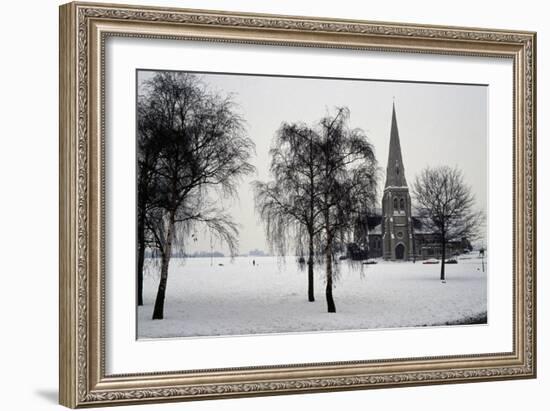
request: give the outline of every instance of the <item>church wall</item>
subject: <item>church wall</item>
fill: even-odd
[[[368,251],[369,258],[377,258],[382,257],[383,253],[383,244],[382,235],[376,234],[372,235],[369,235],[369,253]]]

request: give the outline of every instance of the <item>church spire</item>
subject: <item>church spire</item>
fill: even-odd
[[[407,185],[403,163],[398,129],[395,108],[395,101],[393,104],[390,138],[389,153],[387,166],[385,187],[406,187]]]

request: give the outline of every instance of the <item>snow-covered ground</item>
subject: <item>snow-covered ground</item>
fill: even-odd
[[[151,320],[158,283],[158,275],[147,274],[144,283],[144,305],[138,308],[138,337],[145,338],[272,333],[425,326],[466,323],[487,314],[487,273],[481,271],[481,260],[477,258],[458,259],[458,264],[446,266],[447,283],[443,284],[439,279],[440,266],[408,262],[394,263],[381,261],[374,265],[363,265],[353,269],[347,261],[339,261],[339,276],[333,290],[337,313],[327,313],[322,269],[315,273],[315,302],[307,302],[307,271],[300,271],[292,257],[287,258],[283,266],[275,257],[256,257],[256,266],[252,266],[253,257],[238,257],[232,262],[227,258],[214,258],[212,266],[209,258],[172,259],[170,267],[163,320]]]

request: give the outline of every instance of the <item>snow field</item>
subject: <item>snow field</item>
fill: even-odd
[[[228,258],[207,258],[171,259],[163,320],[151,320],[158,283],[157,269],[151,269],[144,277],[144,305],[138,308],[138,338],[259,334],[425,326],[468,323],[474,318],[487,316],[487,273],[481,271],[481,260],[477,258],[459,259],[459,263],[446,266],[447,282],[443,285],[439,279],[440,265],[429,265],[418,262],[380,262],[374,265],[351,264],[347,261],[338,261],[339,272],[333,291],[337,313],[327,313],[325,296],[324,267],[317,266],[315,277],[315,302],[307,302],[307,270],[300,271],[293,257],[287,257],[284,265],[275,257],[237,257],[232,261]],[[251,265],[254,258],[257,266]]]

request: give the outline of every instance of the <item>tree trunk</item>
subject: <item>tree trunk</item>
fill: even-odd
[[[137,305],[142,307],[143,303],[143,274],[145,251],[145,213],[140,210],[140,214],[138,218],[137,231],[138,244],[137,269]]]
[[[164,302],[165,298],[169,265],[172,252],[172,244],[174,227],[175,213],[171,211],[166,236],[166,241],[162,255],[161,272],[160,280],[156,298],[154,308],[152,320],[163,319]]]
[[[313,164],[314,162],[312,138],[310,135],[309,144],[310,155],[309,162],[309,220],[308,225],[309,247],[308,270],[308,302],[315,302],[314,293],[314,268],[313,270],[314,262],[314,229],[315,225],[314,218],[315,207],[314,188],[314,175]]]
[[[440,280],[445,282],[445,268],[446,248],[446,241],[444,233],[442,236],[441,245],[442,249],[441,254],[442,257],[441,266]]]
[[[314,268],[313,270],[314,264],[314,252],[313,235],[311,232],[309,235],[309,246],[308,269],[308,302],[315,302],[314,293]]]
[[[335,313],[336,311],[335,305],[332,292],[333,281],[332,262],[332,238],[330,234],[327,234],[327,240],[326,257],[325,255],[326,261],[326,292],[327,308],[329,313]]]

